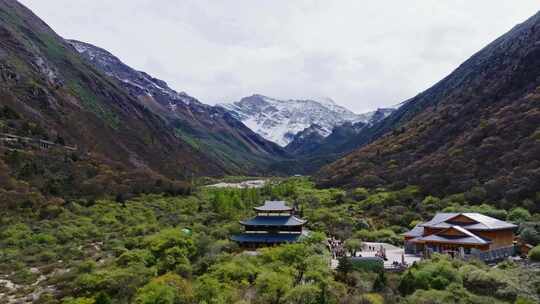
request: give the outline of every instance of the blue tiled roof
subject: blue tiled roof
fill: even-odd
[[[272,234],[260,233],[262,234],[254,233],[245,233],[243,234],[234,235],[230,238],[234,241],[241,243],[278,243],[297,242],[302,235],[303,234]]]
[[[243,225],[252,226],[300,226],[306,223],[306,221],[300,219],[294,216],[257,216],[245,221],[239,222]]]
[[[420,226],[421,225],[416,225],[413,229],[405,233],[403,233],[404,236],[413,237],[418,237],[423,235],[424,233],[424,227]]]
[[[260,206],[253,208],[257,211],[268,212],[287,211],[291,211],[292,209],[291,207],[287,206],[285,201],[265,201],[264,206]]]

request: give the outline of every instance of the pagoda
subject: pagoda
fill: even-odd
[[[248,247],[256,247],[287,243],[297,242],[305,233],[303,227],[307,221],[297,218],[293,213],[294,209],[288,206],[284,201],[266,201],[263,206],[255,207],[256,216],[244,221],[240,221],[240,224],[244,226],[244,233],[233,235],[231,239],[243,246]]]

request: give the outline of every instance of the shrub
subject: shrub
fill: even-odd
[[[172,287],[167,285],[154,282],[150,282],[138,291],[135,303],[140,304],[153,304],[157,303],[164,304],[175,304],[176,290]]]
[[[347,257],[343,256],[338,259],[338,263],[337,270],[339,273],[346,274],[350,273],[353,269],[353,264],[349,258]]]
[[[290,290],[285,297],[285,303],[314,304],[320,303],[320,295],[321,291],[320,288],[312,284],[307,284],[303,285],[300,285]]]
[[[540,232],[539,232],[533,227],[525,227],[520,233],[519,235],[520,239],[529,244],[536,245],[540,244]]]
[[[477,293],[482,294],[490,294],[493,290],[497,290],[505,285],[505,283],[499,280],[488,272],[480,269],[476,269],[472,271],[466,271],[463,276],[464,282],[465,287],[470,290]]]
[[[177,275],[173,274],[167,274],[156,278],[142,288],[138,290],[135,303],[140,304],[152,304],[156,303],[165,304],[171,303],[172,304],[187,304],[193,302],[193,291],[190,283]]]
[[[369,195],[369,193],[367,189],[365,188],[359,187],[361,188],[356,188],[356,189],[352,191],[352,196],[354,200],[360,201],[366,199]]]
[[[402,295],[408,295],[420,289],[428,290],[429,289],[435,289],[442,290],[452,283],[462,284],[462,281],[460,275],[450,260],[446,257],[436,255],[432,260],[428,260],[421,263],[416,266],[409,269],[401,279],[398,288]]]
[[[508,215],[508,220],[516,223],[525,222],[529,220],[531,216],[531,215],[526,209],[519,207],[518,207],[511,210]]]
[[[259,296],[263,303],[280,303],[283,296],[285,294],[291,289],[292,285],[292,280],[291,276],[281,273],[268,270],[261,273],[257,278],[255,284],[256,289]]]
[[[90,298],[67,298],[61,303],[64,304],[95,304],[95,300]]]
[[[387,283],[387,281],[384,270],[380,270],[378,274],[376,279],[374,282],[373,287],[373,291],[379,292],[383,291],[386,287]]]
[[[399,244],[401,241],[401,237],[399,236],[393,231],[389,229],[384,229],[372,231],[367,230],[363,229],[355,233],[354,237],[360,239],[364,241],[383,242],[394,244]]]
[[[136,250],[127,251],[121,254],[115,262],[120,266],[127,266],[138,263],[142,264],[146,266],[151,266],[155,264],[156,260],[154,256],[149,250],[143,249],[134,249]]]
[[[221,283],[216,279],[208,275],[203,275],[197,279],[195,286],[195,298],[197,301],[197,303],[220,304],[231,303],[232,291],[230,287],[226,285]]]
[[[537,245],[537,246],[530,250],[529,254],[529,258],[533,261],[538,262],[540,262],[540,245]]]
[[[345,249],[352,255],[350,256],[356,256],[356,253],[362,249],[362,241],[358,239],[348,239],[350,240],[346,240],[344,244]]]
[[[475,203],[481,203],[487,196],[487,191],[482,187],[477,186],[470,189],[470,190],[465,193],[465,199],[468,201]]]
[[[382,272],[384,268],[384,263],[381,259],[371,258],[368,259],[364,258],[357,258],[349,260],[351,261],[352,269],[359,271],[378,272]]]

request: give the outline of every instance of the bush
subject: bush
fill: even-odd
[[[530,219],[531,215],[526,209],[519,207],[518,207],[511,210],[508,215],[508,219],[509,221],[518,223],[527,221]]]
[[[161,284],[152,282],[142,288],[138,291],[135,303],[140,304],[154,304],[158,303],[163,304],[175,304],[176,290],[172,287],[165,284]]]
[[[494,291],[504,286],[506,283],[499,280],[488,272],[480,269],[476,269],[471,271],[461,271],[465,273],[463,277],[465,287],[470,290],[476,293],[489,295]]]
[[[94,299],[88,298],[67,298],[61,303],[64,304],[95,304],[95,303]]]
[[[365,188],[356,188],[356,189],[352,191],[352,196],[354,200],[360,201],[366,199],[369,195],[369,193],[367,189]]]
[[[365,259],[367,258],[356,258],[354,259],[350,259],[352,267],[352,269],[359,271],[376,272],[382,272],[384,269],[384,264],[383,260],[374,258]]]
[[[477,186],[470,189],[470,190],[465,193],[465,199],[473,203],[481,203],[487,196],[487,191],[482,187]]]
[[[452,283],[462,284],[462,281],[460,275],[448,257],[435,255],[432,260],[427,260],[418,264],[414,267],[411,267],[401,278],[398,289],[402,295],[408,295],[413,293],[417,290],[422,289],[426,290],[431,289],[443,290]]]
[[[523,228],[519,235],[520,239],[526,243],[530,244],[534,246],[540,244],[540,232],[539,232],[532,226],[528,227]]]
[[[187,304],[193,302],[193,291],[190,283],[177,275],[173,274],[167,274],[162,276],[161,276],[154,279],[138,291],[135,303],[140,304],[153,304],[157,303],[164,304]]]
[[[540,262],[540,245],[537,245],[537,246],[530,250],[529,254],[529,258],[533,261],[538,262]]]
[[[367,230],[363,229],[355,233],[354,237],[364,241],[381,242],[395,244],[399,244],[402,240],[400,236],[396,235],[396,233],[389,229],[384,229],[372,231]]]
[[[315,304],[320,303],[319,299],[321,291],[318,287],[312,284],[307,284],[303,285],[300,285],[290,290],[287,294],[285,298],[286,303],[294,303],[311,304]]]

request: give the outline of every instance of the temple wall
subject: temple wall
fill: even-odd
[[[514,239],[514,232],[511,228],[507,230],[489,231],[476,231],[472,232],[479,236],[490,239],[492,242],[490,249],[494,249],[504,247],[512,246]]]

